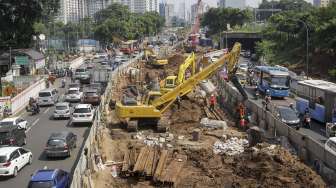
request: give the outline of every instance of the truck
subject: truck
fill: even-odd
[[[155,124],[158,131],[165,131],[167,127],[166,121],[162,121],[164,112],[171,106],[178,96],[182,97],[190,91],[203,80],[207,78],[226,64],[228,72],[229,78],[232,79],[235,86],[240,85],[236,78],[234,78],[235,72],[237,69],[235,68],[238,62],[241,47],[241,43],[236,43],[230,53],[226,54],[215,63],[213,63],[191,77],[181,84],[177,86],[172,90],[164,94],[159,91],[149,91],[143,96],[141,101],[137,101],[130,103],[128,103],[124,100],[117,101],[115,105],[115,113],[118,118],[126,125],[127,130],[132,131],[137,131],[139,124]],[[244,90],[241,90],[241,86],[237,89],[245,98],[246,94]]]
[[[92,69],[91,73],[90,71],[91,79],[91,83],[102,83],[102,85],[107,84],[109,80],[110,76],[110,72],[106,69],[102,68],[98,69]]]

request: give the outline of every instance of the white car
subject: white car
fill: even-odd
[[[32,156],[33,158],[32,152],[26,149],[19,147],[4,147],[0,148],[0,176],[11,176],[15,177],[17,175],[18,171],[28,164],[32,164]]]
[[[325,146],[325,150],[329,151],[331,153],[336,156],[336,137],[331,137],[326,141]]]
[[[72,115],[71,124],[78,123],[92,123],[94,119],[95,110],[93,106],[90,104],[79,104],[75,107],[74,111]]]
[[[6,118],[2,120],[1,119],[0,126],[19,126],[21,128],[26,130],[28,127],[28,122],[22,118],[18,117],[13,117],[9,118]]]
[[[61,102],[63,103],[58,103],[54,106],[56,106],[53,114],[54,119],[59,118],[70,118],[71,116],[70,108],[70,104],[67,102]]]
[[[244,63],[240,63],[242,64],[239,64],[239,69],[244,72],[247,72],[248,70],[248,64]]]
[[[65,100],[69,102],[80,102],[82,98],[83,94],[82,91],[81,93],[79,88],[69,88],[67,93],[65,97]]]

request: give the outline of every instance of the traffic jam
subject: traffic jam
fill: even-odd
[[[127,45],[109,59],[107,53],[97,53],[94,55],[86,56],[81,66],[75,69],[66,69],[49,71],[49,76],[46,82],[46,88],[40,91],[37,98],[30,98],[25,110],[19,116],[9,116],[1,120],[0,125],[0,180],[10,181],[23,173],[25,177],[19,179],[31,179],[27,183],[28,187],[32,188],[49,187],[70,187],[72,166],[76,165],[76,159],[82,145],[87,137],[86,133],[94,121],[96,111],[111,75],[112,71],[125,62],[129,61],[134,50]],[[44,165],[39,168],[33,169],[35,161]],[[64,164],[68,169],[61,169],[57,164],[64,163],[59,161],[65,161]],[[44,144],[44,148],[37,148],[35,143]],[[25,166],[29,166],[27,172],[23,170]],[[39,153],[34,153],[33,149],[39,151]],[[54,170],[48,165],[55,166]],[[42,137],[48,138],[42,141]],[[43,131],[44,128],[49,131]],[[54,127],[48,128],[49,125]]]

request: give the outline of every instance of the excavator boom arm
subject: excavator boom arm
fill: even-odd
[[[216,62],[208,66],[200,72],[199,72],[181,84],[171,91],[158,98],[153,101],[153,106],[157,108],[167,103],[168,103],[168,106],[173,103],[171,101],[176,99],[178,95],[179,96],[181,97],[186,94],[191,90],[201,81],[209,77],[212,73],[216,71],[221,67],[227,62],[227,66],[231,68],[229,69],[233,71],[236,69],[230,67],[235,67],[235,66],[238,62],[241,48],[241,44],[239,43],[235,43],[234,47],[232,48],[231,52],[225,55]],[[163,109],[167,109],[167,106],[162,108]],[[231,74],[230,71],[229,74]]]
[[[195,55],[193,52],[192,54],[190,54],[184,62],[184,63],[179,66],[179,71],[177,79],[177,85],[181,84],[185,79],[185,73],[188,68],[188,67],[192,66],[192,75],[194,75],[196,70]]]

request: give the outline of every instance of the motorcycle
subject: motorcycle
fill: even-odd
[[[31,104],[33,105],[29,105],[26,107],[26,111],[29,112],[31,112],[33,116],[34,115],[35,115],[39,113],[40,112],[40,108],[39,108],[38,104]]]

